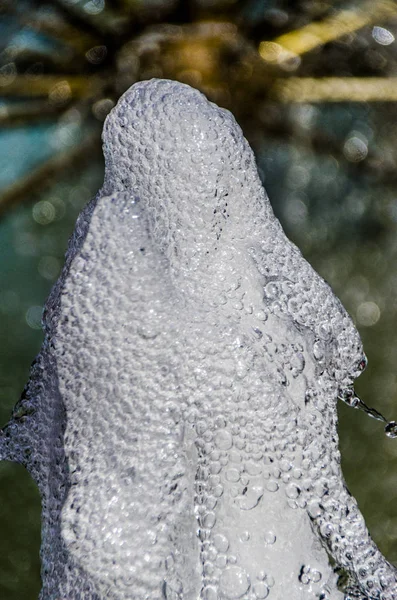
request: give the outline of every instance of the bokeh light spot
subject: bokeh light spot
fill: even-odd
[[[45,256],[40,259],[38,266],[38,270],[41,276],[46,279],[52,281],[56,279],[60,271],[60,261],[56,257],[50,256]]]
[[[104,0],[91,0],[84,5],[84,9],[88,14],[95,15],[101,13],[104,9],[105,8],[105,4]]]
[[[375,325],[378,321],[380,317],[381,313],[379,306],[374,302],[368,301],[370,302],[364,302],[359,305],[357,311],[357,320],[358,324],[363,326],[368,327]]]
[[[52,222],[56,217],[56,210],[53,204],[48,201],[45,200],[37,202],[33,207],[32,212],[33,219],[38,223],[42,225],[46,225]]]
[[[376,26],[375,26],[372,31],[372,36],[374,40],[378,43],[382,45],[388,45],[392,44],[395,40],[395,38],[393,34],[388,30],[382,27]]]
[[[95,65],[99,64],[106,58],[107,52],[107,47],[104,45],[98,45],[100,46],[95,46],[91,48],[87,51],[85,55],[88,62]]]
[[[104,98],[94,103],[92,107],[92,112],[95,118],[96,118],[100,121],[104,121],[106,117],[114,106],[115,104],[113,100],[109,98]]]
[[[366,158],[368,154],[368,148],[367,144],[365,140],[361,138],[356,136],[352,136],[347,139],[345,143],[343,148],[343,152],[347,160],[355,163],[360,162]]]
[[[25,317],[26,322],[30,328],[37,330],[41,330],[41,323],[43,308],[42,306],[30,306],[26,312]]]
[[[0,86],[3,87],[9,85],[13,82],[17,75],[17,71],[14,63],[12,62],[13,63],[8,63],[0,68]]]
[[[51,89],[49,93],[49,101],[53,104],[57,105],[61,105],[67,103],[70,99],[72,94],[70,86],[68,81],[64,80],[55,84]]]

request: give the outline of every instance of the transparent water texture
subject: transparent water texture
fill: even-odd
[[[338,299],[284,235],[259,180],[253,154],[231,114],[208,102],[198,91],[176,82],[156,80],[133,85],[110,114],[104,127],[105,181],[102,189],[81,214],[69,246],[65,267],[47,302],[44,319],[46,337],[26,389],[0,439],[0,456],[26,465],[41,490],[43,510],[41,598],[123,599],[280,599],[397,598],[396,570],[381,554],[369,535],[356,502],[347,490],[340,467],[336,407],[338,396],[345,400],[366,363],[358,333]]]
[[[338,398],[344,402],[349,406],[361,410],[366,414],[371,417],[384,423],[385,423],[384,430],[386,435],[391,438],[397,438],[397,423],[394,421],[388,421],[380,412],[373,408],[368,406],[357,396],[352,387],[342,390],[339,395]]]

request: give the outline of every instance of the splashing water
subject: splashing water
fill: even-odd
[[[371,417],[386,424],[384,428],[385,434],[390,438],[397,438],[397,421],[388,421],[380,412],[364,403],[356,394],[352,386],[340,391],[338,398],[350,407],[355,408],[362,411]]]

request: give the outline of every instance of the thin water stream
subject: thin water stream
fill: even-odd
[[[397,421],[389,421],[377,410],[364,403],[356,394],[352,386],[340,391],[338,398],[346,404],[351,407],[362,411],[370,417],[382,422],[385,423],[384,430],[386,435],[390,438],[397,438]]]

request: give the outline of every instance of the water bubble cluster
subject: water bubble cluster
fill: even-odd
[[[340,468],[336,408],[338,396],[354,405],[353,382],[366,365],[361,342],[349,316],[327,286],[284,235],[259,180],[253,154],[231,114],[208,102],[199,92],[176,82],[154,80],[133,85],[110,113],[104,126],[105,180],[103,189],[80,215],[68,251],[64,269],[47,302],[44,314],[46,337],[15,415],[0,437],[0,457],[23,462],[38,483],[43,499],[42,598],[188,600],[265,599],[340,599],[337,569],[344,569],[360,598],[396,599],[396,573],[371,540],[356,503],[346,488]],[[396,425],[388,424],[391,435]]]

